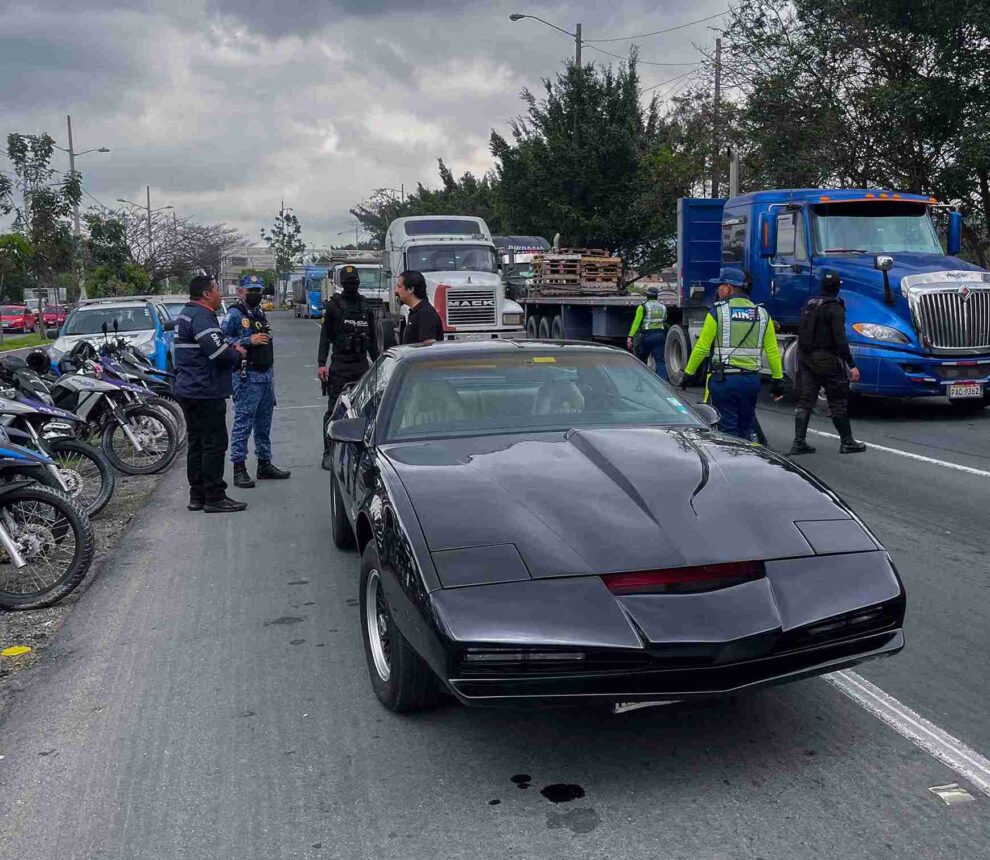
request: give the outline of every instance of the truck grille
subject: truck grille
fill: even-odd
[[[455,328],[463,326],[496,326],[496,301],[494,289],[450,289],[447,294],[446,300],[447,320],[448,325]]]
[[[935,351],[958,352],[972,351],[976,352],[990,349],[990,290],[964,287],[947,290],[923,291],[916,298],[916,318],[919,330],[927,345]]]

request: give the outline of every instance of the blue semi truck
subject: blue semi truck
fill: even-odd
[[[327,284],[328,270],[326,266],[318,266],[312,265],[305,267],[303,271],[298,273],[293,281],[293,307],[295,316],[300,317],[320,319],[323,312],[323,304],[328,292]]]
[[[678,379],[715,296],[715,280],[722,265],[742,267],[753,275],[753,300],[765,306],[778,326],[785,368],[792,379],[797,365],[796,329],[806,299],[819,294],[823,273],[833,271],[842,277],[849,343],[862,376],[852,389],[859,394],[899,397],[944,396],[960,409],[978,409],[990,404],[990,273],[959,258],[962,216],[925,196],[887,191],[800,189],[749,193],[726,200],[685,198],[679,201],[678,286],[666,348],[666,365],[672,379]],[[933,217],[937,213],[947,217],[947,254],[943,251]]]

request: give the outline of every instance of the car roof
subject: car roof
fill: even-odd
[[[616,353],[629,354],[625,351],[609,345],[576,341],[542,340],[514,340],[507,339],[483,341],[448,341],[428,345],[424,344],[403,345],[390,348],[386,353],[401,361],[428,361],[439,357],[460,356],[479,356],[504,354],[516,351],[545,353],[549,350],[558,350],[565,353],[610,355]]]
[[[146,303],[145,299],[127,298],[119,298],[112,301],[106,301],[96,302],[84,301],[78,305],[73,310],[97,309],[101,308],[109,310],[133,307],[143,307]]]

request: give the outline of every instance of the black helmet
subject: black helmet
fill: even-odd
[[[659,296],[659,289],[654,286],[646,287],[645,294],[649,299],[657,299]]]
[[[27,357],[26,364],[30,369],[43,376],[50,371],[52,364],[50,357],[46,351],[39,349],[31,352]]]
[[[360,277],[357,269],[354,266],[348,265],[341,270],[340,279],[341,286],[346,287],[350,286],[357,287],[360,283]]]

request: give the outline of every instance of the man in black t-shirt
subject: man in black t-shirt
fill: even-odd
[[[400,275],[396,288],[396,298],[410,309],[402,338],[402,344],[431,343],[444,340],[443,326],[439,315],[428,300],[426,282],[423,274],[417,271],[407,270]]]

